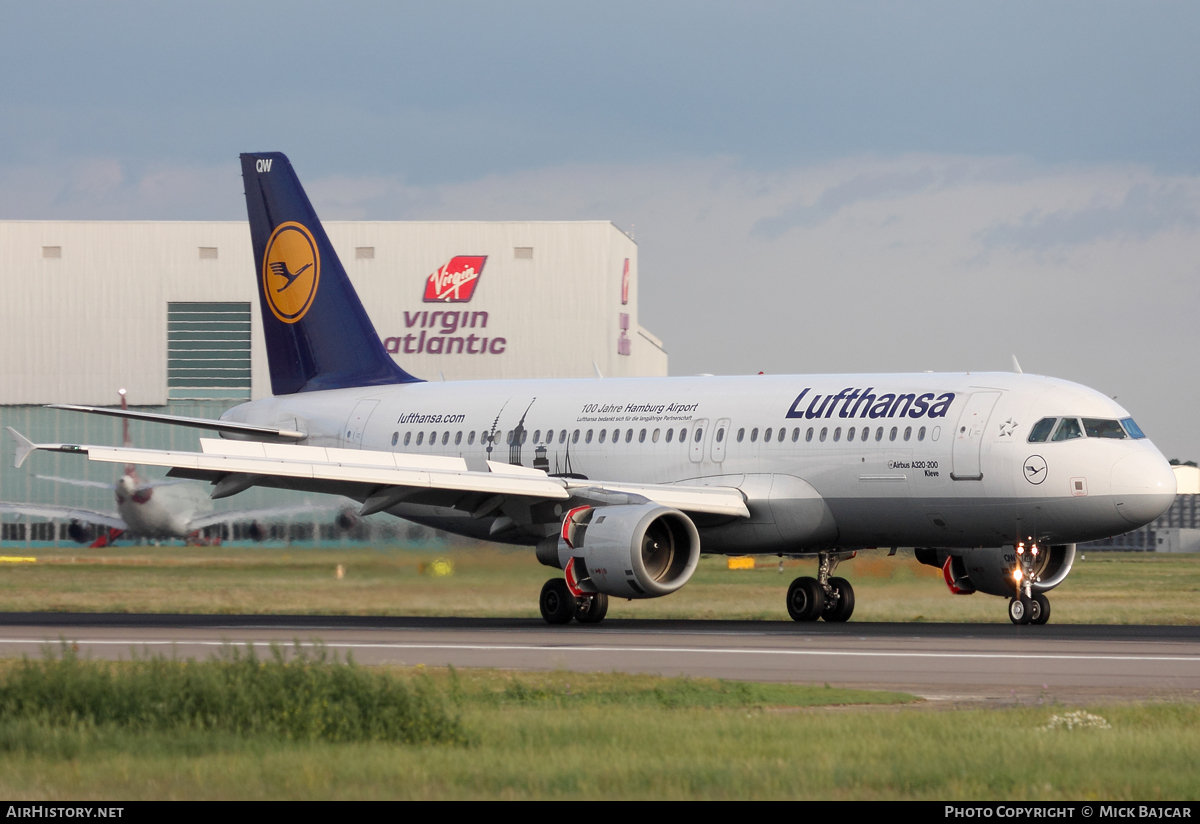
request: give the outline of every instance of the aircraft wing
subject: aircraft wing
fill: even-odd
[[[406,500],[471,509],[480,518],[507,496],[540,501],[565,501],[576,496],[635,496],[686,512],[749,517],[742,491],[729,487],[694,487],[666,484],[630,484],[552,477],[540,470],[488,461],[486,472],[469,470],[464,459],[452,457],[201,438],[201,453],[69,444],[35,444],[9,427],[16,444],[16,466],[35,450],[85,454],[91,461],[169,467],[171,476],[216,482],[213,498],[225,497],[255,485],[343,495],[365,501],[361,514],[371,514]]]
[[[0,513],[15,514],[51,519],[72,520],[100,524],[110,528],[127,529],[125,522],[115,514],[67,506],[0,502]]]

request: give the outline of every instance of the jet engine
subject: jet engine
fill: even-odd
[[[651,503],[637,505],[583,506],[570,510],[564,518],[560,536],[538,545],[538,560],[565,570],[569,586],[583,593],[598,593],[631,599],[661,597],[680,589],[694,573],[700,557],[700,541],[697,529],[688,517],[677,510]]]
[[[1017,584],[1014,573],[1017,568],[1016,550],[1012,546],[956,550],[924,548],[916,550],[917,560],[924,564],[941,567],[950,591],[957,594],[968,594],[977,591],[996,596],[1011,597],[1015,594]],[[1060,584],[1071,570],[1075,555],[1075,544],[1041,547],[1033,563],[1033,592],[1047,592]],[[1031,548],[1025,547],[1023,551],[1032,552]]]

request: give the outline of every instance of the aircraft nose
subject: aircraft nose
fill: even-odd
[[[1169,509],[1174,499],[1177,489],[1175,475],[1167,461],[1157,454],[1149,452],[1141,452],[1123,457],[1113,466],[1111,488],[1117,510],[1123,519],[1136,526],[1142,526],[1153,521]]]

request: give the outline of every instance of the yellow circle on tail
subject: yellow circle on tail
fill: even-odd
[[[285,222],[276,227],[268,241],[263,261],[262,288],[267,303],[275,317],[285,323],[295,323],[302,319],[311,306],[317,290],[320,274],[320,260],[315,239],[306,227],[296,222]]]

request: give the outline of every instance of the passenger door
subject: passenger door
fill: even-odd
[[[986,426],[992,410],[1000,395],[999,391],[985,391],[972,394],[964,407],[954,432],[952,451],[952,462],[951,479],[955,481],[977,481],[983,478],[980,459],[981,447]]]
[[[378,399],[361,400],[356,404],[345,425],[343,443],[343,448],[360,449],[366,424],[379,401]]]

